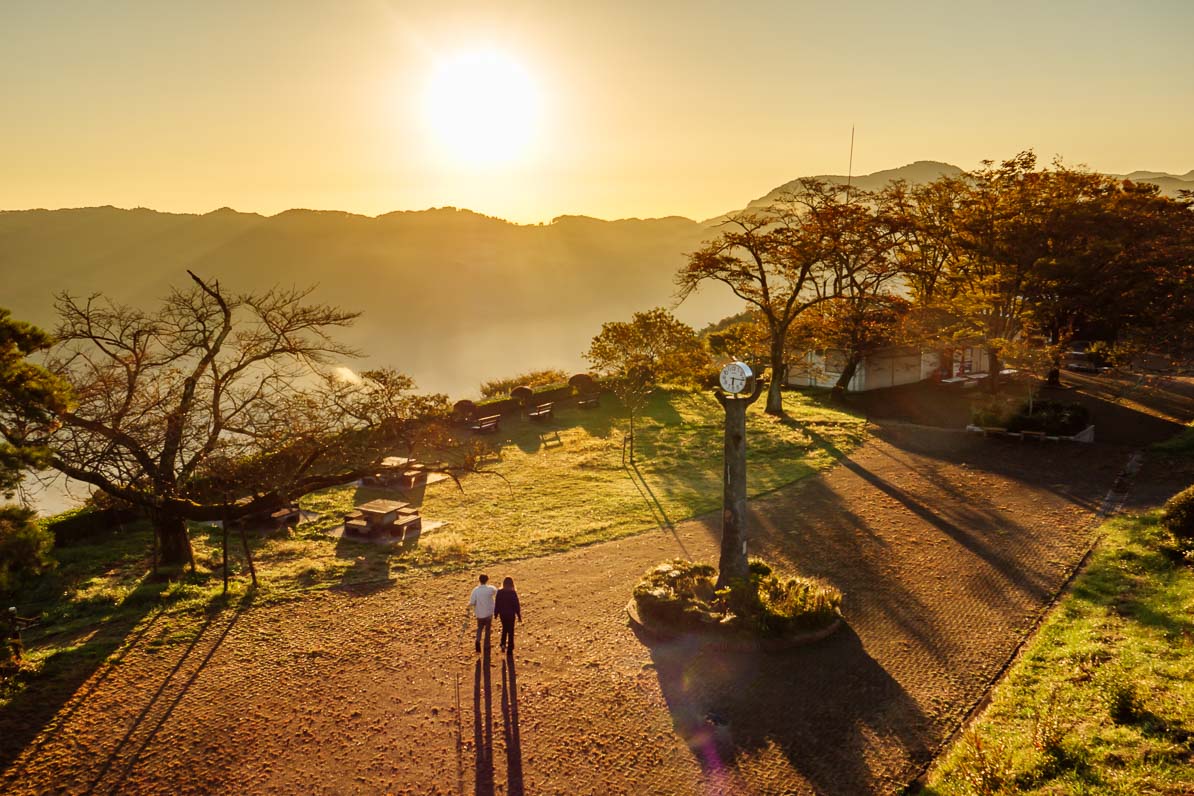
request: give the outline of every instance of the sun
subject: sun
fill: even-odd
[[[539,113],[539,97],[536,85],[526,70],[516,61],[498,51],[477,51],[457,54],[438,63],[431,76],[425,93],[425,118],[434,144],[446,156],[457,163],[474,166],[499,165],[518,160],[527,154],[535,136]]]

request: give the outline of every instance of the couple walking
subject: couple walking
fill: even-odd
[[[479,577],[479,585],[472,590],[469,601],[469,607],[475,614],[477,622],[475,649],[478,654],[482,651],[481,638],[484,633],[486,649],[489,646],[493,615],[497,614],[501,621],[500,649],[512,656],[514,648],[514,620],[522,621],[519,599],[512,578],[505,577],[501,591],[488,584],[488,576],[482,573]]]

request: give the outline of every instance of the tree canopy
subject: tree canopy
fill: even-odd
[[[625,405],[630,415],[630,457],[633,462],[634,448],[634,420],[651,394],[660,384],[669,382],[692,383],[706,371],[710,363],[708,355],[695,331],[661,307],[634,314],[629,322],[607,322],[593,339],[589,349],[584,355],[609,388]]]
[[[0,308],[0,497],[12,498],[20,485],[22,477],[28,470],[48,467],[51,459],[49,450],[44,444],[47,434],[54,428],[56,415],[69,409],[71,404],[68,386],[44,368],[30,361],[29,357],[47,349],[51,343],[50,337],[40,329],[12,318],[7,310]],[[53,537],[36,523],[34,510],[18,505],[1,505],[0,510],[0,594],[14,589],[21,577],[39,572],[53,564],[49,554]]]
[[[424,419],[431,425],[448,414],[446,396],[412,396],[413,381],[391,371],[370,371],[358,377],[337,364],[356,353],[336,342],[332,332],[353,322],[354,313],[308,301],[311,291],[279,288],[257,293],[231,294],[218,283],[190,273],[191,287],[173,291],[155,311],[120,306],[96,296],[81,300],[63,293],[56,304],[62,319],[51,367],[74,388],[78,406],[58,414],[61,426],[52,433],[53,465],[64,473],[147,511],[154,520],[164,563],[179,564],[192,559],[185,521],[234,519],[280,508],[303,494],[381,471],[386,457],[415,444],[414,430]]]
[[[70,400],[68,386],[44,368],[30,361],[29,357],[50,348],[51,339],[45,332],[29,324],[13,319],[8,310],[0,308],[0,495],[11,497],[27,469],[48,467],[50,461],[48,448],[44,444],[46,434],[53,425],[55,416],[69,408]]]
[[[1001,361],[1038,362],[1024,348],[1036,342],[1054,352],[1075,336],[1117,341],[1117,347],[1161,351],[1173,361],[1194,359],[1194,198],[1164,198],[1155,186],[1119,180],[1056,162],[1042,168],[1030,150],[1001,163],[985,162],[978,170],[916,186],[896,183],[877,193],[845,190],[813,180],[799,180],[797,190],[761,210],[729,216],[720,235],[692,255],[676,278],[682,300],[706,281],[721,281],[746,303],[750,314],[709,334],[710,346],[723,355],[734,349],[754,353],[763,342],[774,373],[767,411],[775,412],[787,348],[803,345],[802,351],[839,347],[845,354],[839,387],[848,383],[853,368],[869,350],[894,343],[985,346],[992,375],[987,384],[995,390]]]
[[[876,274],[885,273],[880,283],[896,274],[891,262],[895,236],[876,210],[869,194],[856,191],[851,195],[821,180],[804,179],[777,201],[760,210],[730,215],[723,225],[723,233],[692,254],[676,278],[681,301],[707,281],[721,282],[760,314],[768,329],[771,378],[765,412],[783,416],[781,391],[789,330],[798,317],[811,307],[835,297],[870,289]]]

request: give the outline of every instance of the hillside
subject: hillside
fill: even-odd
[[[62,289],[77,294],[102,292],[124,302],[149,307],[173,285],[185,285],[187,268],[241,290],[284,285],[318,285],[314,299],[364,312],[361,320],[341,337],[369,355],[355,367],[391,365],[414,375],[422,387],[462,395],[475,391],[481,381],[524,369],[552,366],[582,368],[580,354],[604,321],[628,317],[631,312],[673,302],[673,276],[686,253],[696,248],[709,232],[694,221],[679,218],[610,221],[564,216],[546,225],[523,226],[453,208],[388,214],[373,218],[342,213],[293,210],[270,217],[221,210],[203,215],[179,215],[106,207],[51,211],[0,212],[0,272],[6,276],[0,303],[19,317],[52,327],[52,296]],[[739,309],[736,302],[716,290],[687,301],[677,313],[699,325]]]
[[[0,211],[0,303],[20,318],[53,327],[53,294],[64,289],[81,295],[102,292],[122,302],[150,308],[171,286],[186,285],[186,269],[223,281],[232,290],[260,289],[274,285],[318,286],[313,299],[363,312],[361,320],[341,338],[368,355],[351,367],[393,366],[414,376],[422,388],[462,397],[472,395],[482,381],[543,367],[584,368],[580,355],[604,321],[627,318],[632,312],[674,302],[673,277],[687,253],[717,234],[716,219],[701,223],[679,217],[608,221],[580,216],[560,216],[549,224],[521,225],[455,208],[394,212],[376,218],[332,211],[292,210],[270,217],[225,208],[201,215],[99,207],[81,209]],[[682,319],[698,327],[740,311],[740,302],[721,286],[711,285],[675,310]],[[851,184],[872,191],[897,178],[916,184],[961,171],[955,165],[920,160],[904,167],[852,177]],[[1128,178],[1155,182],[1173,196],[1179,188],[1194,188],[1194,173],[1133,172]],[[794,184],[793,180],[748,203],[752,208],[768,202]],[[819,175],[821,179],[844,184],[845,175]]]
[[[861,190],[874,191],[882,189],[891,181],[902,180],[910,184],[920,184],[930,182],[942,176],[956,176],[964,172],[961,168],[948,163],[933,161],[917,161],[899,168],[884,170],[862,175],[817,175],[811,178],[829,183],[844,185],[849,181],[850,185]],[[1125,174],[1112,174],[1108,176],[1140,182],[1150,182],[1159,186],[1163,195],[1176,197],[1181,189],[1194,191],[1194,169],[1183,175],[1141,170]],[[782,195],[799,187],[799,178],[778,186],[764,195],[749,202],[747,208],[763,207],[779,199]]]
[[[947,163],[932,161],[918,161],[896,169],[883,170],[864,175],[816,175],[812,179],[844,185],[849,181],[850,185],[861,190],[876,191],[885,187],[890,181],[903,180],[911,184],[918,184],[930,182],[942,176],[956,176],[962,173],[962,169]],[[799,187],[799,178],[777,187],[763,196],[751,201],[747,207],[764,206],[774,201],[784,194]]]

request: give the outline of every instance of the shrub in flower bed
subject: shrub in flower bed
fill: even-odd
[[[1056,436],[1072,436],[1084,430],[1090,423],[1090,413],[1086,407],[1078,403],[1038,400],[1031,403],[1031,414],[1027,401],[1014,408],[992,402],[976,405],[972,410],[972,421],[975,425],[1004,427],[1013,432],[1028,431],[1037,431]]]
[[[1079,433],[1090,424],[1090,413],[1086,407],[1078,403],[1050,401],[1035,401],[1032,406],[1032,414],[1028,413],[1027,403],[1008,420],[1009,431],[1041,431],[1051,435],[1070,436]]]
[[[633,594],[637,609],[645,620],[679,630],[702,629],[725,632],[730,635],[749,635],[774,638],[824,629],[840,618],[841,592],[824,582],[797,576],[783,576],[774,572],[766,562],[755,558],[750,560],[749,577],[721,590],[715,588],[717,570],[709,565],[678,559],[656,565],[636,584]]]
[[[1190,557],[1194,554],[1194,485],[1172,497],[1165,503],[1161,517],[1161,524],[1169,533],[1174,544],[1179,552]]]

